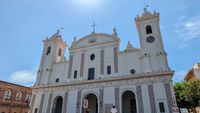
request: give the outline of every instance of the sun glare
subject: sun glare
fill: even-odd
[[[84,4],[88,4],[93,5],[98,3],[100,1],[98,0],[78,0],[79,3]]]
[[[75,4],[79,6],[80,7],[92,8],[96,8],[100,6],[102,1],[103,0],[73,0]]]

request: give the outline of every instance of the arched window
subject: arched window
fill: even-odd
[[[32,95],[30,92],[29,97],[28,99],[30,103]]]
[[[29,94],[27,92],[25,100],[28,100],[29,98]]]
[[[22,92],[21,91],[17,91],[16,94],[15,100],[21,100],[22,98]]]
[[[51,51],[51,47],[50,45],[47,49],[46,55],[49,55]]]
[[[4,94],[4,99],[11,99],[12,95],[12,91],[9,89],[10,90],[6,90]]]
[[[165,109],[164,104],[165,103],[161,102],[159,104],[160,113],[165,113]]]
[[[62,49],[60,47],[58,54],[58,56],[61,56],[62,54]]]
[[[152,34],[152,27],[149,25],[147,25],[146,28],[146,34]]]
[[[29,93],[26,94],[26,99],[24,100],[30,101],[31,99],[31,94]]]

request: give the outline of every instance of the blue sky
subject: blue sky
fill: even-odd
[[[70,46],[74,36],[80,38],[92,32],[91,24],[95,21],[97,24],[96,32],[112,33],[113,26],[117,28],[119,36],[121,39],[121,50],[124,50],[129,39],[133,45],[138,48],[140,47],[134,19],[138,13],[140,16],[145,5],[149,5],[149,10],[151,11],[155,10],[160,12],[160,21],[163,40],[165,48],[168,54],[168,59],[170,67],[175,71],[174,81],[181,81],[186,72],[197,62],[200,62],[200,13],[199,0],[148,0],[1,0],[0,5],[0,79],[3,80],[29,86],[33,84],[35,80],[38,67],[40,60],[43,47],[42,40],[48,36],[49,37],[56,32],[56,30],[62,27],[65,29],[60,32]],[[68,56],[68,52],[67,50],[66,56]]]

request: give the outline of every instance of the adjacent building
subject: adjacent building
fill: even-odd
[[[90,113],[110,113],[110,109],[115,105],[119,113],[173,113],[172,108],[176,106],[175,97],[172,85],[172,78],[174,73],[168,65],[167,54],[164,48],[162,37],[160,30],[160,18],[159,13],[155,11],[152,13],[148,11],[145,7],[143,15],[135,17],[135,22],[139,36],[140,44],[141,48],[135,48],[129,41],[125,50],[120,50],[120,38],[115,27],[112,34],[104,33],[96,33],[95,31],[83,37],[78,39],[75,37],[73,42],[69,48],[60,34],[59,31],[49,38],[47,38],[43,41],[44,45],[41,61],[36,82],[33,88],[31,107],[30,113],[85,113],[86,109],[90,111]],[[67,47],[69,50],[69,60],[66,60],[65,53]]]
[[[194,81],[199,79],[200,81],[200,63],[196,63],[198,64],[195,64],[193,68],[189,70],[189,71],[186,75],[184,79],[185,81],[189,82]]]
[[[29,108],[29,104],[31,97],[31,93],[32,95],[31,90],[32,92],[31,88],[15,84],[3,81],[0,81],[0,113],[28,113]]]

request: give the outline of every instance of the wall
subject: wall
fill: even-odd
[[[32,91],[31,88],[26,87],[11,83],[6,82],[4,81],[0,81],[0,113],[2,112],[9,113],[15,113],[13,112],[20,113],[28,113],[30,100],[31,98],[32,93],[30,92]],[[6,91],[8,91],[9,90],[13,91],[12,92],[11,98],[6,100],[4,96]],[[21,100],[16,100],[16,95],[17,91],[21,91],[22,92],[22,96]],[[27,96],[28,94],[28,98]]]

